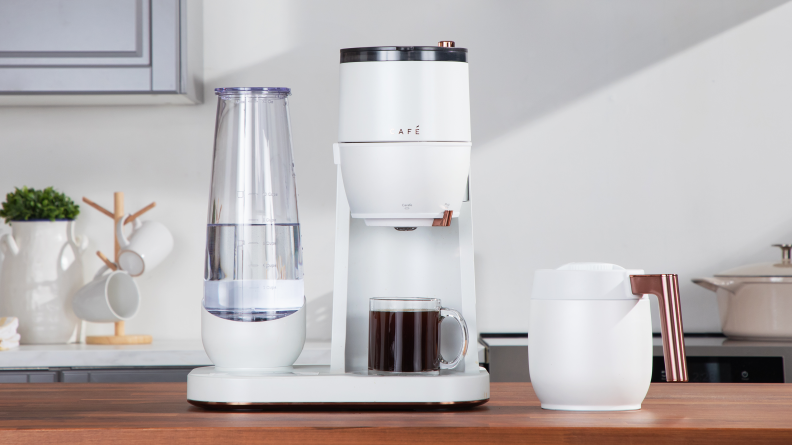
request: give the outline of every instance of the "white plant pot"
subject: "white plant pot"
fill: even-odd
[[[80,244],[76,243],[73,233],[73,221],[12,221],[12,234],[6,234],[0,237],[0,248],[5,257],[0,270],[0,316],[14,316],[19,318],[19,331],[22,344],[43,344],[68,343],[75,335],[80,322],[72,310],[72,297],[83,284],[83,273],[82,254],[87,246],[87,240],[83,236]]]

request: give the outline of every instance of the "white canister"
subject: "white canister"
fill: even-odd
[[[87,246],[87,239],[83,237],[79,246],[73,235],[73,221],[11,221],[12,233],[0,236],[0,247],[5,255],[0,272],[0,316],[16,316],[19,320],[19,330],[22,344],[44,344],[67,343],[75,335],[79,321],[71,309],[72,296],[83,284],[82,254]]]
[[[538,270],[535,274],[529,321],[529,373],[534,390],[544,409],[596,411],[634,410],[640,408],[649,388],[652,371],[652,329],[648,293],[660,294],[662,318],[671,315],[674,320],[671,334],[664,332],[664,341],[684,357],[684,346],[681,342],[681,318],[678,309],[677,280],[675,275],[643,275],[643,270],[628,270],[616,265],[600,263],[571,263],[554,270]],[[675,366],[682,371],[669,373],[669,381],[687,381],[683,358],[666,356],[667,369]],[[670,289],[663,295],[664,284]]]

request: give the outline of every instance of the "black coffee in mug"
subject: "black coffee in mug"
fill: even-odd
[[[389,372],[430,372],[439,370],[439,340],[440,311],[370,311],[368,366],[370,370]]]
[[[370,303],[368,364],[369,373],[386,375],[411,374],[419,374],[438,375],[440,369],[449,369],[454,367],[460,362],[466,351],[468,342],[467,328],[464,320],[458,312],[452,309],[442,308],[438,299],[420,298],[371,298]],[[462,350],[456,359],[451,362],[444,361],[440,353],[440,324],[445,317],[451,317],[457,320],[463,332],[464,341]],[[441,311],[450,313],[442,316]]]

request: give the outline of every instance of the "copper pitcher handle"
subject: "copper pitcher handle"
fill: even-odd
[[[660,312],[662,343],[667,382],[687,382],[688,378],[679,293],[678,274],[659,274],[657,275],[630,275],[632,293],[637,295],[652,294],[658,297]]]

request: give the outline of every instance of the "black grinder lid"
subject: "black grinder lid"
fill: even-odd
[[[345,48],[340,50],[340,63],[363,62],[394,61],[434,61],[467,62],[467,49],[450,46],[382,46],[376,47]],[[440,42],[441,45],[453,45],[454,43],[449,41]]]

